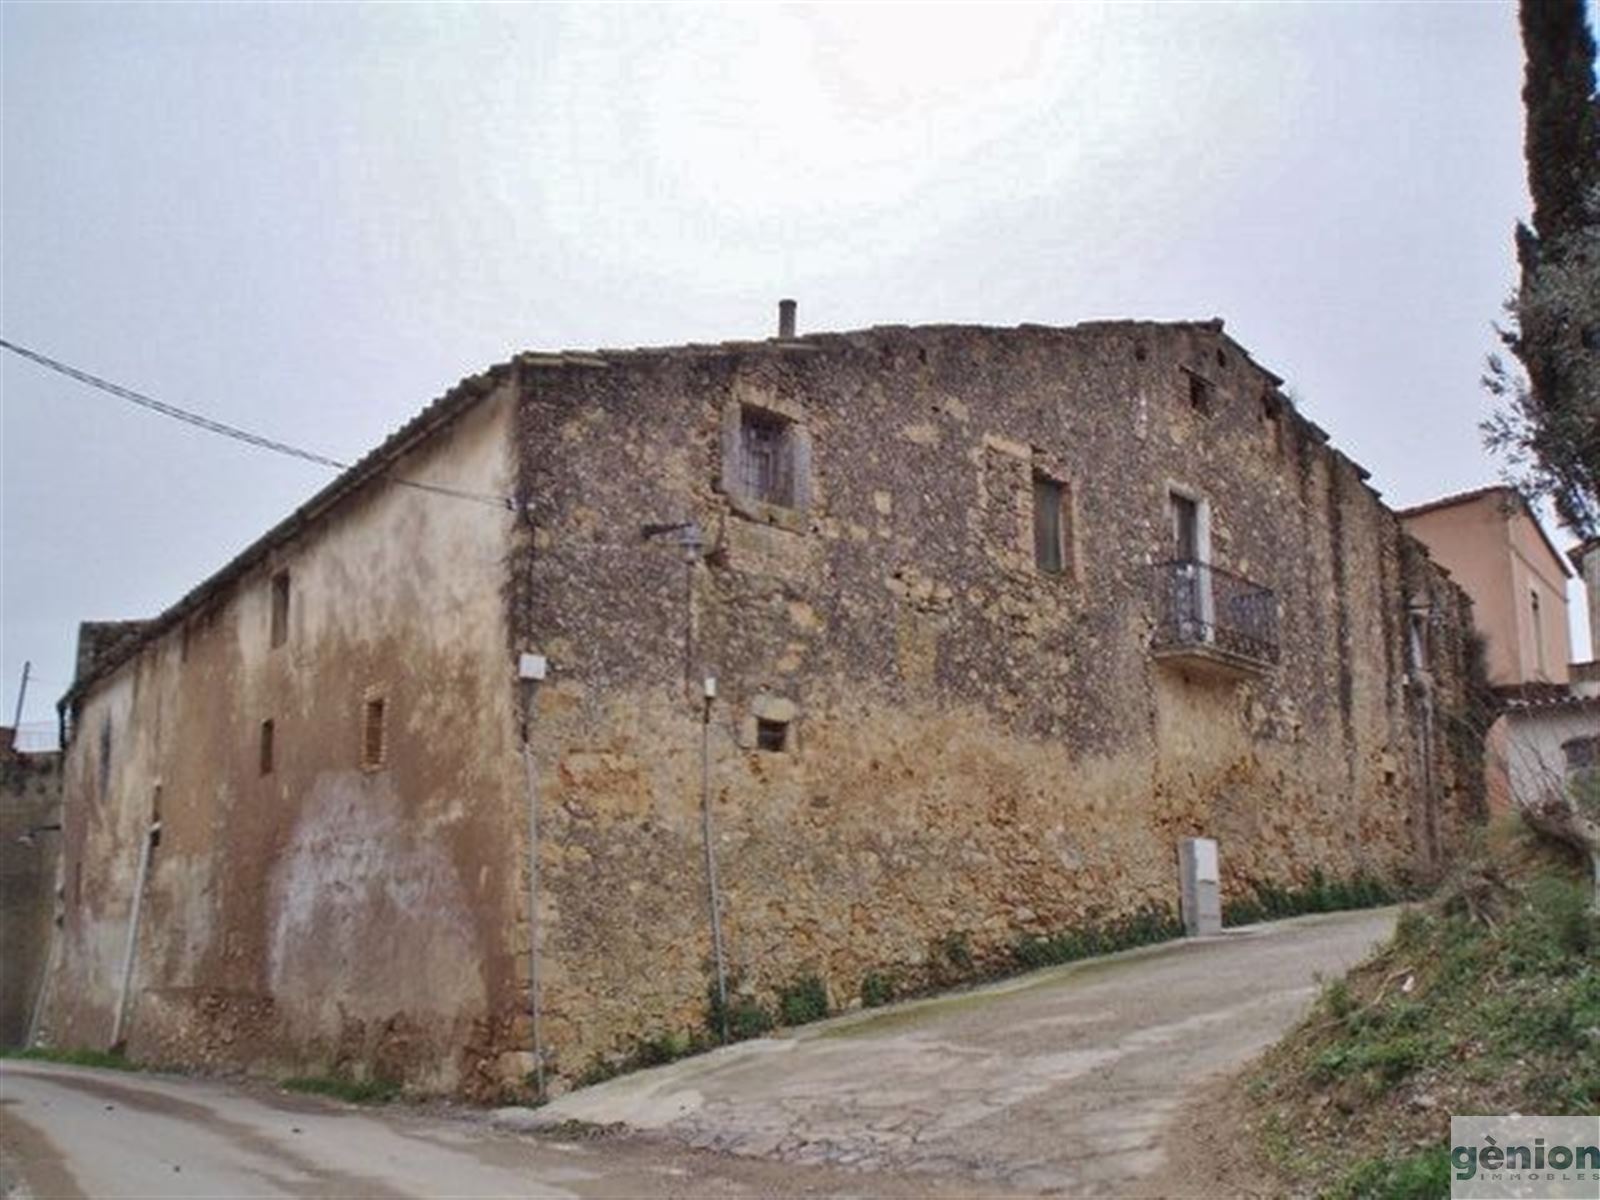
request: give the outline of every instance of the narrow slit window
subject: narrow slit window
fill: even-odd
[[[1068,492],[1063,482],[1037,472],[1033,475],[1033,523],[1036,566],[1042,573],[1059,574],[1066,570],[1069,528],[1067,517]]]
[[[288,570],[276,572],[271,578],[271,600],[270,643],[273,648],[283,645],[287,640],[289,624],[290,576]]]
[[[1214,385],[1204,377],[1194,372],[1188,372],[1189,402],[1195,411],[1203,415],[1208,415],[1212,412],[1214,397]]]
[[[366,699],[363,712],[362,766],[371,771],[384,765],[386,748],[386,702],[382,696],[374,696]]]
[[[275,720],[268,719],[261,722],[259,734],[258,761],[260,774],[264,776],[272,773],[274,769],[275,741]]]
[[[766,752],[784,752],[788,745],[788,722],[763,719],[757,719],[757,748]]]

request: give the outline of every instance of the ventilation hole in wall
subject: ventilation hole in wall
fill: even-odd
[[[787,749],[788,739],[788,723],[758,718],[756,729],[756,743],[758,749],[768,752],[782,752]]]
[[[377,769],[384,764],[386,748],[386,732],[385,728],[386,706],[384,698],[380,696],[371,696],[365,701],[363,717],[362,765],[366,769]]]
[[[1148,349],[1143,343],[1135,345],[1134,356],[1137,362],[1145,362],[1148,357]]]
[[[271,594],[270,609],[270,644],[273,648],[286,643],[288,632],[290,593],[290,575],[286,569],[274,574],[271,578],[270,590]]]
[[[264,776],[272,773],[274,766],[275,738],[275,726],[272,718],[261,722],[259,733],[259,746],[258,757],[259,773]]]

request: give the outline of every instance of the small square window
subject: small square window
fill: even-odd
[[[746,406],[741,409],[740,420],[738,483],[742,494],[750,499],[783,507],[794,507],[796,502],[796,455],[792,423],[783,417],[765,410]]]
[[[288,570],[276,572],[271,578],[271,603],[270,646],[277,647],[282,645],[287,641],[289,620],[290,578]]]
[[[362,741],[362,765],[365,770],[376,770],[384,765],[386,753],[386,702],[382,696],[369,696],[364,702]]]
[[[788,722],[758,718],[756,726],[756,743],[758,749],[768,752],[783,752],[787,749],[788,739]]]
[[[275,737],[275,725],[273,719],[268,719],[261,722],[259,733],[259,773],[264,776],[272,773],[274,769]]]

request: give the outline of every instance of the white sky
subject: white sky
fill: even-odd
[[[1521,153],[1520,48],[1511,4],[1413,4],[770,7],[34,4],[0,3],[0,326],[5,336],[178,404],[346,459],[358,455],[460,377],[526,348],[638,345],[769,335],[779,295],[799,297],[801,331],[944,321],[1065,324],[1098,317],[1222,318],[1397,507],[1494,480],[1475,427],[1490,405],[1477,381],[1501,302],[1516,278],[1510,230],[1527,208]],[[22,660],[36,664],[25,721],[49,720],[70,675],[77,620],[155,615],[326,481],[328,473],[185,429],[7,356],[0,362],[1,722],[9,721]]]

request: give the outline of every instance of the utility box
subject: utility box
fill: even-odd
[[[1193,937],[1221,934],[1220,878],[1217,843],[1213,838],[1182,838],[1179,849],[1181,911],[1186,934]]]

